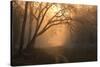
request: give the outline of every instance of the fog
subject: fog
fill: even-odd
[[[38,60],[34,57],[42,58],[41,59],[45,61],[42,63],[50,62],[50,63],[69,62],[89,61],[91,61],[97,60],[97,19],[97,6],[89,5],[71,4],[57,3],[59,4],[54,3],[38,2],[32,2],[16,1],[11,3],[11,20],[12,46],[11,44],[12,54],[13,64],[19,64],[17,65],[23,64],[36,64],[41,63],[43,62]],[[26,60],[22,60],[19,57],[23,58],[24,57],[30,58]],[[20,56],[16,59],[17,53],[20,54],[22,54],[22,56]],[[31,61],[27,63],[27,60],[31,60]],[[21,60],[19,63],[17,60]],[[34,61],[33,63],[33,60],[36,60],[36,62]],[[44,58],[45,56],[46,58],[46,59]],[[53,61],[53,62],[51,61],[52,59]],[[67,21],[66,19],[67,17]],[[58,15],[55,15],[56,14]],[[24,21],[26,22],[23,22]],[[23,31],[25,32],[22,32]]]

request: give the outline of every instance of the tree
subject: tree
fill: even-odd
[[[27,23],[27,18],[28,6],[28,2],[26,2],[25,5],[25,9],[23,22],[22,27],[21,36],[20,41],[19,54],[21,53],[23,48],[24,42],[25,29],[26,21]]]
[[[96,35],[96,34],[93,29],[95,29],[96,27],[93,28],[92,25],[94,25],[94,22],[96,22],[95,16],[93,15],[97,12],[92,10],[90,10],[84,7],[82,9],[82,7],[78,9],[75,5],[71,5],[59,4],[52,3],[32,2],[24,2],[25,4],[23,5],[24,9],[20,6],[23,6],[21,5],[16,2],[15,2],[17,6],[17,8],[13,8],[13,9],[16,14],[12,15],[14,16],[13,21],[14,24],[11,26],[13,26],[13,30],[14,34],[13,41],[14,42],[13,44],[15,47],[15,44],[20,46],[19,47],[18,54],[25,55],[23,56],[22,57],[26,56],[24,57],[33,57],[34,52],[31,51],[35,51],[34,48],[35,43],[38,37],[45,33],[48,30],[52,27],[58,25],[65,24],[69,27],[70,33],[71,34],[77,35],[76,34],[78,35],[77,40],[81,40],[78,38],[84,36],[82,34],[82,36],[76,32],[75,31],[77,30],[83,33],[83,34],[86,33],[86,35],[89,31],[90,38],[92,35],[91,33],[93,33],[93,35]],[[66,60],[66,56],[65,56],[61,54],[60,53],[60,49],[55,50],[57,51],[53,50],[52,52],[54,52],[54,54],[52,54],[50,55],[54,55],[56,62],[62,61],[66,62],[68,62],[64,60]],[[95,40],[95,36],[89,39],[89,41],[90,39],[92,43],[93,42],[92,38],[93,39]],[[18,40],[20,39],[20,44],[17,43],[17,39]],[[28,43],[25,42],[25,37],[26,39],[27,37]],[[72,13],[76,13],[74,17],[73,18]],[[72,39],[76,38],[72,36],[71,39]],[[50,12],[50,16],[48,18],[48,15]],[[79,41],[82,43],[84,40]],[[55,54],[56,53],[59,52],[58,56],[57,54]],[[21,19],[24,21],[19,21]],[[24,46],[26,46],[26,47],[24,50]],[[23,16],[20,15],[23,14]],[[28,28],[28,30],[25,29]],[[18,29],[18,31],[15,30]],[[89,35],[85,36],[87,37]],[[86,40],[85,37],[84,39]],[[28,26],[27,24],[28,22]],[[21,29],[21,33],[20,31]],[[19,36],[20,38],[18,38]],[[71,43],[73,43],[72,41]],[[25,53],[24,51],[25,49]],[[87,18],[88,17],[90,18]],[[16,19],[17,18],[19,19]],[[95,25],[96,26],[96,23]],[[79,26],[81,27],[78,27]],[[91,29],[91,32],[90,31]]]
[[[54,3],[52,4],[48,3],[44,3],[40,2],[42,3],[33,3],[33,11],[35,12],[32,13],[34,20],[37,20],[33,23],[36,23],[36,25],[35,29],[34,34],[30,42],[28,43],[27,48],[28,50],[32,48],[33,48],[34,45],[37,38],[38,37],[48,30],[50,28],[53,26],[61,24],[66,24],[70,22],[71,22],[72,18],[68,15],[66,14],[68,14],[67,9],[68,8],[63,8],[63,5],[62,8],[58,7],[57,6],[59,5]],[[56,7],[55,11],[57,8],[61,8],[58,10],[57,10],[55,14],[47,21],[45,22],[47,22],[44,26],[42,30],[40,30],[41,27],[44,22],[44,19],[47,13],[52,7]]]
[[[29,35],[28,39],[30,42],[31,38],[32,28],[32,23],[33,19],[31,13],[32,15],[32,11],[31,2],[30,5],[29,9],[30,13],[29,24]]]
[[[15,55],[19,49],[20,48],[15,48],[18,47],[19,47],[20,39],[20,37],[21,33],[20,33],[22,26],[21,24],[24,23],[22,21],[24,14],[24,12],[22,11],[24,11],[20,5],[19,5],[17,1],[12,1],[11,4],[11,17],[12,15],[11,19],[12,17],[11,21],[11,25],[12,33],[11,31],[12,35],[12,46],[11,44],[12,48],[12,55]]]

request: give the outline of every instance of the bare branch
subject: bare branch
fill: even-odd
[[[73,19],[71,17],[67,17],[63,14],[65,13],[63,13],[62,12],[64,12],[64,10],[67,10],[65,8],[58,11],[53,17],[49,19],[47,23],[41,31],[39,33],[39,30],[41,26],[43,21],[46,14],[49,9],[53,4],[49,5],[48,3],[44,6],[45,7],[41,9],[42,4],[42,3],[37,7],[40,8],[40,10],[39,14],[37,18],[37,24],[35,34],[37,36],[41,35],[43,33],[48,29],[53,26],[61,24],[65,24],[70,22],[72,21],[69,21]],[[57,15],[60,13],[61,11],[61,16],[60,14],[60,16]],[[54,18],[59,18],[57,19]],[[34,15],[33,14],[33,16],[34,16]],[[41,16],[43,17],[40,17]],[[55,20],[54,21],[54,19],[55,19]],[[56,22],[58,23],[55,23]]]
[[[35,16],[36,13],[33,13],[32,9],[34,8],[34,2],[33,2],[33,5],[31,6],[31,2],[30,2],[30,9],[31,9],[30,13],[32,14],[32,17],[34,17],[37,20],[37,17]],[[35,9],[36,11],[35,12],[37,12],[37,10]],[[33,6],[33,7],[32,6]]]
[[[45,29],[51,22],[55,17],[58,17],[57,14],[59,14],[60,10],[61,11],[65,9],[63,9],[59,10],[51,19],[50,18],[48,22],[43,29]],[[60,17],[62,16],[58,16]]]
[[[37,34],[37,36],[38,36],[45,32],[50,28],[53,26],[62,24],[66,24],[70,22],[67,22],[67,21],[63,23],[61,20],[59,23],[52,24],[47,27]]]
[[[46,24],[42,30],[43,31],[40,31],[37,35],[43,32],[44,32],[45,29],[50,25],[52,25],[50,24],[58,21],[64,21],[70,22],[72,21],[69,21],[73,19],[70,17],[65,17],[64,15],[65,19],[64,19],[52,20],[56,17],[59,18],[57,17],[62,17],[63,15],[58,16],[56,15],[60,13],[58,12],[65,10],[65,8],[60,10],[50,19],[49,20],[47,24]],[[61,23],[60,22],[60,24],[61,24]],[[55,25],[55,24],[54,23],[54,25]]]
[[[53,22],[62,21],[66,21],[73,20],[69,17],[68,17],[64,19],[60,19],[51,21],[53,24]]]
[[[42,5],[42,1],[37,8],[36,10],[35,8],[34,16],[38,11],[39,10],[40,10]],[[34,7],[33,6],[33,8],[34,8]],[[37,18],[38,18],[38,17],[37,16]]]
[[[39,25],[38,26],[37,31],[39,31],[39,29],[41,26],[45,16],[47,12],[52,5],[51,4],[48,8],[47,6],[47,8],[44,13],[41,20],[40,21]],[[48,7],[48,3],[47,5]],[[43,11],[43,10],[42,9],[42,11]],[[40,13],[41,13],[41,12],[40,11]]]
[[[37,10],[36,8],[34,13],[32,12],[33,17],[38,21],[40,13],[39,14],[37,18],[36,13],[39,12],[37,11],[41,9],[42,3],[43,2],[41,2],[38,7]],[[33,1],[33,8],[35,7],[34,4],[35,5]]]

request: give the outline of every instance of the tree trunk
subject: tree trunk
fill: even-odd
[[[28,44],[26,48],[30,49],[34,49],[33,48],[35,44],[36,38],[34,36],[33,38]]]
[[[36,37],[34,37],[27,45],[27,46],[24,50],[24,55],[26,56],[30,56],[34,54],[34,47],[36,39]]]
[[[25,5],[25,10],[24,17],[23,21],[21,34],[20,43],[19,51],[18,51],[20,55],[22,52],[23,47],[24,43],[24,39],[25,31],[25,26],[27,21],[27,17],[28,7],[28,2],[26,2]]]
[[[30,4],[30,9],[29,13],[30,11],[29,23],[29,33],[28,42],[30,42],[31,38],[32,28],[32,24],[33,18],[31,14],[32,14],[32,10],[31,3]]]

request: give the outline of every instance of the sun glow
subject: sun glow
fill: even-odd
[[[61,10],[60,5],[53,5],[51,9],[54,11],[52,12],[59,12],[57,11]]]
[[[43,35],[39,37],[40,38],[36,40],[39,42],[35,42],[38,44],[34,46],[38,48],[41,48],[54,47],[58,47],[63,46],[65,45],[63,44],[68,41],[69,43],[69,38],[70,38],[68,30],[68,28],[66,28],[67,26],[63,24],[55,26],[54,26],[47,30]],[[48,20],[53,17],[56,13],[58,13],[57,16],[61,16],[58,18],[64,18],[66,17],[64,16],[69,17],[70,13],[69,10],[65,9],[67,10],[63,10],[63,7],[61,5],[57,4],[55,4],[57,5],[53,4],[48,11],[45,17],[44,22],[41,27],[44,27]],[[67,41],[66,40],[67,38]]]
[[[60,15],[62,13],[58,11],[62,10],[61,9],[61,6],[59,5],[52,5],[52,6],[49,11],[49,13],[51,16],[55,15],[55,13],[59,12]]]

